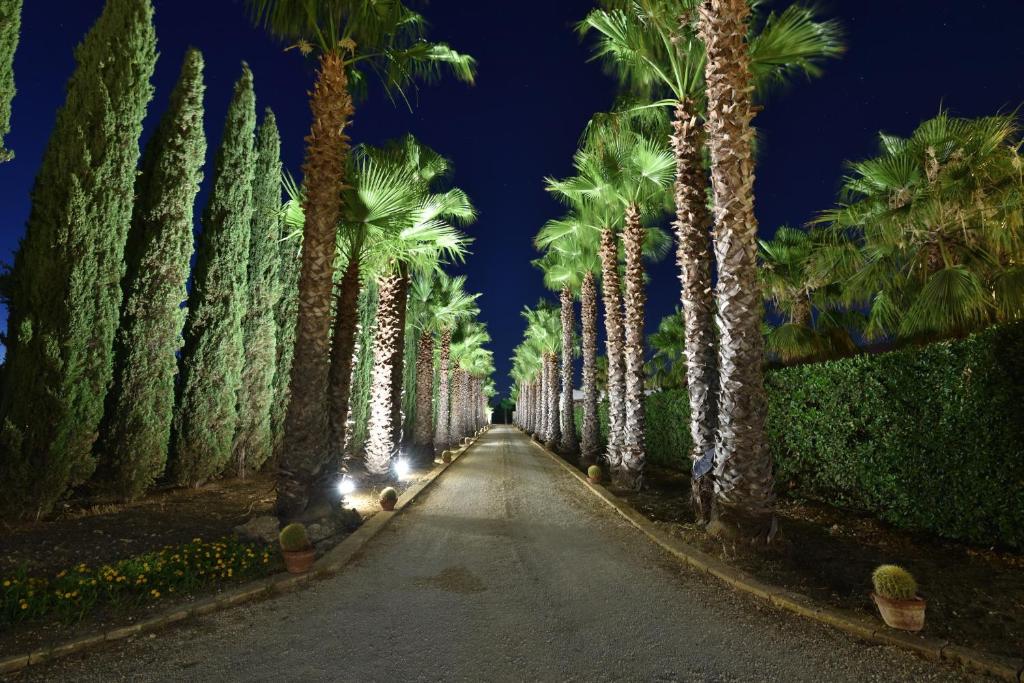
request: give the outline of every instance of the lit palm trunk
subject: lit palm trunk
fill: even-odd
[[[607,388],[609,411],[609,434],[606,455],[607,462],[613,470],[617,470],[621,461],[622,438],[626,420],[624,400],[625,387],[624,336],[618,265],[617,239],[613,229],[606,229],[602,231],[600,255],[602,264],[602,291],[605,310],[606,344],[606,352],[608,360],[608,371]]]
[[[553,449],[557,447],[561,439],[561,431],[559,409],[559,376],[557,355],[553,353],[547,353],[545,359],[545,377],[547,385],[547,393],[545,398],[547,419],[545,431],[545,443],[547,447]]]
[[[763,305],[757,281],[756,254],[757,225],[753,205],[753,139],[749,52],[744,39],[750,7],[747,0],[713,0],[700,7],[699,29],[707,49],[706,75],[708,107],[707,123],[716,214],[715,251],[718,268],[716,296],[720,334],[718,434],[715,459],[716,529],[750,539],[770,540],[775,529],[772,463],[764,432],[767,404],[763,384],[763,339],[760,331]]]
[[[310,102],[313,118],[303,170],[307,190],[303,208],[305,217],[301,266],[295,353],[291,369],[290,398],[285,423],[285,433],[277,483],[277,515],[285,520],[301,516],[314,497],[326,497],[332,474],[325,466],[329,431],[327,391],[329,368],[329,340],[331,324],[331,297],[337,226],[341,208],[341,188],[345,178],[345,164],[349,149],[349,138],[344,132],[354,112],[344,65],[340,55],[330,52],[322,56]]]
[[[336,468],[340,466],[344,454],[351,388],[358,321],[358,301],[360,289],[360,266],[358,258],[351,258],[339,283],[331,350],[331,360],[329,378],[330,442],[331,467]]]
[[[706,204],[705,189],[707,184],[702,161],[704,138],[691,101],[687,100],[677,104],[672,140],[676,161],[675,195],[676,219],[673,225],[677,241],[677,263],[680,273],[682,307],[685,327],[685,349],[687,381],[690,410],[690,431],[693,444],[691,459],[695,462],[715,447],[716,407],[716,371],[714,321],[714,301],[712,293],[709,218]],[[709,522],[713,500],[713,476],[709,471],[704,477],[692,479],[692,502],[698,523]]]
[[[597,339],[597,299],[595,278],[593,272],[587,272],[584,277],[581,289],[581,315],[583,362],[582,388],[583,392],[583,415],[581,457],[582,463],[585,467],[596,463],[599,453],[598,395],[596,377]]]
[[[573,387],[572,376],[573,372],[572,353],[574,318],[572,293],[568,287],[563,287],[560,294],[562,350],[561,379],[560,424],[561,435],[560,450],[564,453],[569,454],[577,452],[580,447],[576,437],[573,412]]]
[[[450,373],[449,368],[452,331],[446,327],[441,333],[441,339],[439,369],[439,381],[437,415],[437,421],[434,439],[435,452],[439,453],[449,448],[451,443],[450,426]]]
[[[396,448],[394,437],[394,414],[392,402],[392,384],[394,363],[400,362],[400,337],[405,333],[401,325],[400,292],[403,278],[398,273],[381,277],[378,282],[379,298],[376,329],[373,350],[373,363],[370,396],[370,410],[366,451],[366,469],[372,476],[387,477]]]
[[[405,350],[405,336],[410,280],[407,267],[402,265],[400,280],[396,291],[397,307],[399,317],[397,325],[399,331],[395,359],[391,367],[392,372],[391,379],[392,438],[393,449],[397,452],[401,448],[403,439],[402,391],[403,385]]]
[[[426,331],[421,334],[418,345],[416,360],[416,416],[413,441],[417,460],[428,464],[432,459],[434,431],[433,426],[433,369],[434,339],[431,333]]]
[[[626,212],[623,239],[625,250],[625,381],[625,422],[623,432],[620,466],[616,471],[616,483],[622,487],[637,490],[641,487],[646,459],[644,437],[644,311],[645,307],[644,274],[642,255],[645,232],[636,206],[629,206]]]

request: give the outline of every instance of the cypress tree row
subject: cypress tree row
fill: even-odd
[[[188,318],[184,335],[181,391],[174,422],[175,450],[174,480],[181,485],[198,485],[224,470],[231,458],[238,419],[238,394],[241,384],[243,349],[242,320],[246,304],[247,264],[253,208],[253,181],[256,163],[254,136],[256,115],[252,75],[247,65],[243,65],[243,75],[236,84],[215,166],[213,187],[203,217]]]
[[[295,330],[298,308],[298,282],[301,265],[301,259],[299,250],[300,240],[288,235],[288,227],[280,220],[278,227],[279,232],[278,253],[278,280],[279,294],[274,311],[276,336],[275,371],[273,381],[273,402],[271,407],[272,453],[276,460],[283,442],[285,417],[290,396],[289,384],[295,341]]]
[[[188,295],[186,289],[193,246],[193,214],[195,198],[202,179],[206,148],[203,124],[203,57],[197,50],[188,50],[178,82],[172,94],[169,107],[143,154],[142,172],[136,183],[136,204],[126,252],[125,300],[121,315],[121,326],[115,342],[115,371],[99,448],[102,468],[109,470],[117,493],[126,500],[140,497],[166,467],[174,405],[177,359],[186,312],[181,305]]]
[[[0,163],[13,159],[14,153],[6,149],[4,139],[10,131],[11,104],[16,92],[13,68],[13,60],[19,41],[22,4],[22,0],[0,0]]]
[[[155,37],[150,0],[108,0],[101,16],[75,52],[77,67],[71,78],[32,193],[32,210],[4,292],[9,309],[7,356],[0,407],[0,451],[4,454],[0,476],[7,504],[46,513],[69,488],[85,482],[96,468],[92,453],[113,369],[113,343],[121,309],[124,247],[132,217],[132,202],[142,123],[152,92],[150,81],[156,60]]]
[[[280,295],[278,271],[280,258],[278,241],[280,232],[281,188],[280,136],[273,112],[267,109],[256,139],[256,165],[253,186],[253,209],[248,262],[247,308],[242,321],[244,362],[238,400],[238,428],[234,446],[235,469],[239,476],[258,469],[271,457],[273,444],[271,418],[277,350],[275,309]]]

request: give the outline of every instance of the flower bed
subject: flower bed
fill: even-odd
[[[97,567],[80,564],[48,577],[31,576],[24,568],[0,579],[0,624],[8,624],[55,617],[66,623],[77,622],[100,606],[125,607],[157,601],[178,594],[186,594],[207,586],[265,576],[280,570],[279,555],[268,547],[246,543],[230,538],[207,542],[197,537],[188,543],[162,549]]]

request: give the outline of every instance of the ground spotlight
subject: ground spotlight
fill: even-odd
[[[356,484],[355,480],[347,475],[344,475],[337,485],[337,489],[342,496],[350,495],[356,491]]]
[[[403,458],[398,458],[395,463],[394,468],[396,474],[399,478],[403,478],[407,476],[409,472],[410,467],[407,461]]]

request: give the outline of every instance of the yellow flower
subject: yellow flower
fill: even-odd
[[[3,582],[3,586],[6,587],[10,587],[11,585],[11,584],[10,580],[6,580]]]
[[[22,602],[20,606],[21,609],[24,610],[28,608],[28,603],[24,602]]]
[[[151,595],[155,598],[159,598],[161,594],[158,590],[154,589],[152,590],[151,591]]]

